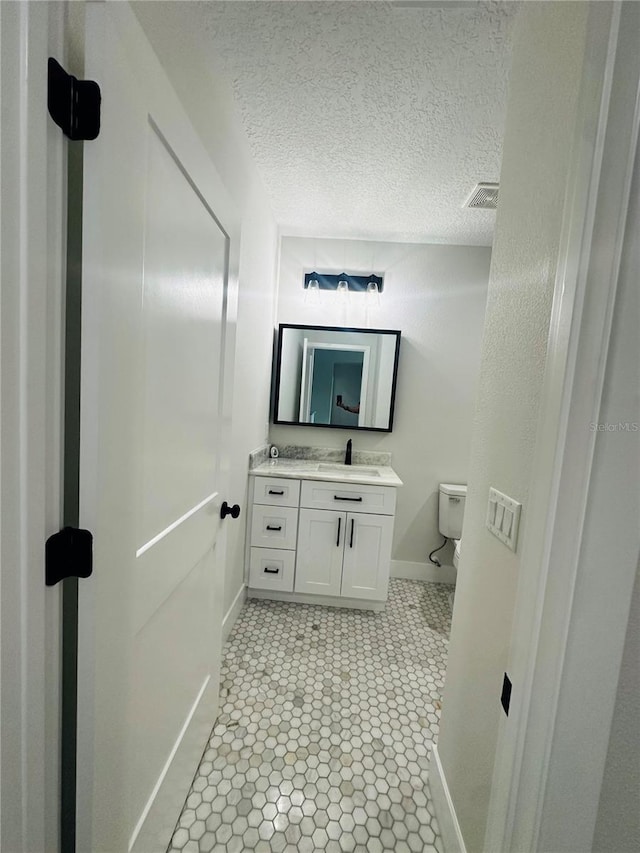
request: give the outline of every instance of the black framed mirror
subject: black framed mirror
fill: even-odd
[[[279,324],[274,383],[273,422],[279,424],[388,432],[392,431],[401,331],[289,324]]]

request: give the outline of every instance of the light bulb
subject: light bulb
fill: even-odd
[[[367,283],[366,295],[367,293],[367,304],[371,307],[378,307],[380,303],[380,294],[377,282],[371,281]]]
[[[308,283],[305,293],[305,301],[310,305],[319,306],[320,298],[320,287],[317,279],[311,279]]]
[[[343,302],[348,301],[349,295],[349,288],[348,281],[343,279],[338,281],[337,288],[337,294],[339,299]]]

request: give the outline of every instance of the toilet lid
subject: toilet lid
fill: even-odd
[[[455,553],[459,556],[460,555],[461,545],[461,540],[459,539],[454,539],[454,549]]]

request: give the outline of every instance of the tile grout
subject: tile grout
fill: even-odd
[[[299,853],[352,851],[443,852],[426,781],[430,746],[437,736],[450,624],[449,585],[391,579],[388,606],[382,613],[248,599],[223,649],[220,712],[167,853],[238,853],[245,850],[257,853]]]

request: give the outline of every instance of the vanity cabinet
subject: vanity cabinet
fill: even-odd
[[[302,508],[299,514],[299,526],[295,581],[295,592],[384,601],[387,597],[387,592],[394,517],[361,513],[352,513]]]
[[[308,601],[315,596],[325,604],[348,600],[351,606],[380,606],[387,598],[397,488],[340,481],[274,478],[254,476],[253,503],[250,522],[249,573],[249,591],[266,597],[274,593],[279,599]]]

